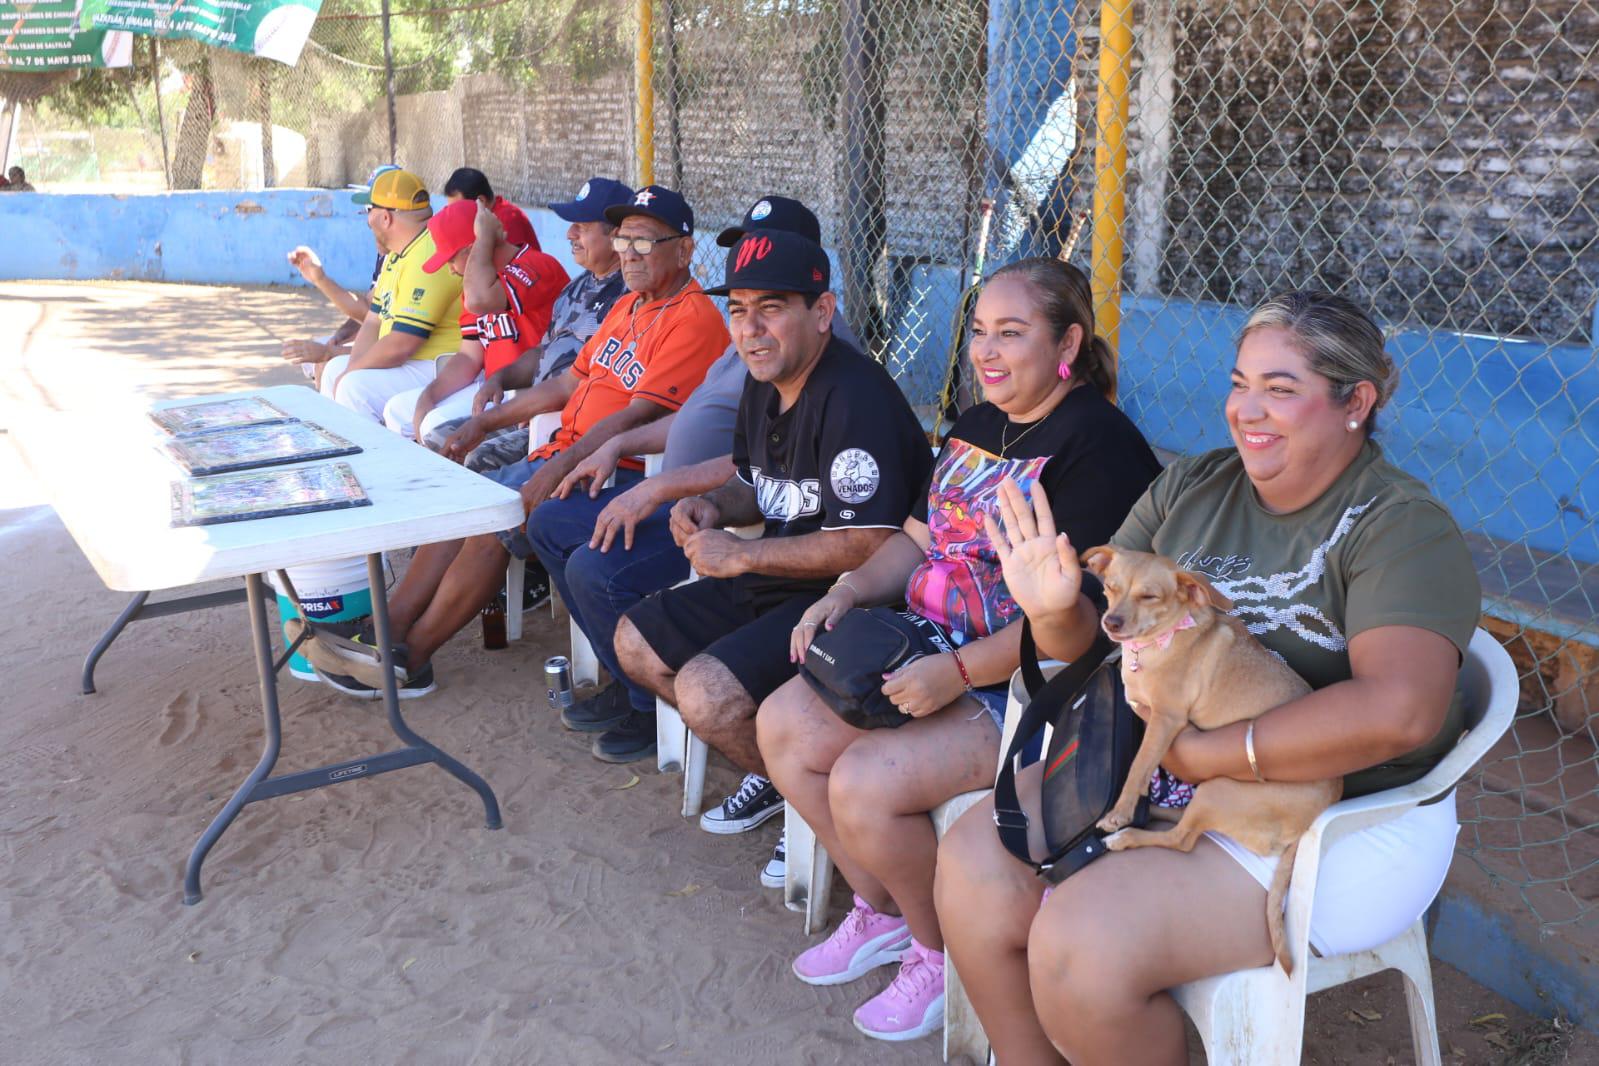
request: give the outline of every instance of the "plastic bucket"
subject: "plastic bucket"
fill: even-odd
[[[289,568],[287,573],[306,616],[313,621],[328,623],[348,623],[346,635],[354,633],[371,614],[372,603],[366,556],[358,556]],[[268,573],[268,581],[276,592],[280,624],[299,617],[294,604],[279,584],[276,573]],[[297,652],[289,659],[288,668],[292,676],[306,680],[317,680],[310,663]],[[286,648],[290,642],[285,631],[284,644]]]

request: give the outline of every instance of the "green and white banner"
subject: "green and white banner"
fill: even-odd
[[[131,64],[132,38],[129,33],[106,29],[81,27],[82,5],[78,0],[0,0],[0,69],[39,72],[85,67],[122,67]]]
[[[145,36],[191,39],[208,45],[278,61],[291,66],[296,64],[320,9],[321,0],[82,0],[84,24],[103,30],[125,30]]]

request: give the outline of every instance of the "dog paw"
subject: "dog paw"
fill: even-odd
[[[1104,817],[1097,823],[1097,827],[1103,832],[1112,833],[1125,827],[1129,824],[1130,820],[1129,816],[1118,811],[1112,811]]]
[[[1125,846],[1125,841],[1126,835],[1125,831],[1117,831],[1105,837],[1102,842],[1108,851],[1121,851]]]

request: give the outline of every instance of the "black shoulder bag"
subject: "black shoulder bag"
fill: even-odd
[[[999,770],[993,791],[994,819],[1003,846],[1052,885],[1058,883],[1107,851],[1096,824],[1116,804],[1143,735],[1143,724],[1125,701],[1120,674],[1120,652],[1101,631],[1090,648],[1048,681],[1043,680],[1029,623],[1024,619],[1021,646],[1021,671],[1030,697]],[[1032,859],[1027,837],[1029,821],[1019,802],[1015,780],[1017,755],[1046,723],[1053,729],[1044,760],[1041,811],[1047,853],[1041,862]],[[1131,825],[1142,828],[1148,821],[1148,797],[1141,798]]]

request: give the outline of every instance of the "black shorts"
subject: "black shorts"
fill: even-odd
[[[790,634],[805,610],[826,592],[823,586],[756,575],[743,575],[732,578],[703,578],[686,585],[654,593],[624,614],[666,666],[676,672],[697,655],[707,654],[724,665],[757,704],[796,674],[796,666],[789,660]]]

